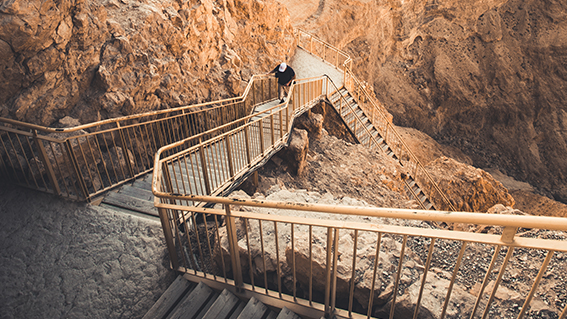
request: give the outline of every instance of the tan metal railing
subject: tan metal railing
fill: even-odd
[[[101,121],[69,128],[50,128],[4,118],[0,118],[0,175],[4,179],[9,179],[21,185],[75,199],[88,200],[105,191],[152,170],[154,153],[161,147],[212,129],[221,126],[227,131],[242,123],[236,120],[249,115],[254,106],[276,98],[278,93],[275,78],[261,75],[252,78],[242,96],[218,101],[151,112]],[[216,130],[214,134],[219,134],[223,130]],[[222,126],[228,123],[233,125]]]
[[[156,154],[156,164],[161,165],[156,176],[153,181],[163,186],[168,192],[182,194],[195,194],[216,195],[225,190],[237,180],[245,176],[256,166],[285,145],[290,132],[293,119],[320,101],[326,94],[326,77],[317,77],[297,80],[290,88],[290,98],[284,103],[274,105],[262,111],[241,118],[236,121],[238,125],[232,122],[182,140],[162,148]],[[191,206],[195,203],[185,203]]]
[[[537,292],[538,298],[549,298],[556,303],[557,314],[565,315],[566,296],[556,300],[554,295],[565,289],[566,282],[561,269],[563,257],[555,252],[567,252],[567,234],[550,231],[567,231],[567,219],[544,217],[519,216],[324,205],[191,195],[177,195],[161,192],[159,184],[154,184],[154,193],[161,201],[156,203],[168,231],[169,250],[173,268],[186,274],[189,279],[205,282],[213,287],[226,288],[245,297],[254,297],[274,307],[286,307],[303,316],[314,318],[335,315],[345,318],[369,318],[379,311],[390,318],[420,318],[418,311],[429,312],[436,318],[486,318],[494,310],[492,306],[505,273],[511,269],[534,269],[534,274],[524,278],[529,291],[518,291],[521,307],[512,312],[518,318],[523,318]],[[414,227],[394,226],[394,222],[383,222],[384,218],[482,225],[503,226],[501,235],[431,229],[424,224]],[[222,204],[224,208],[213,209],[167,204],[167,202],[204,202]],[[518,229],[540,230],[540,234],[562,239],[529,238],[516,233]],[[542,278],[556,278],[555,291],[549,292],[541,289]],[[431,292],[436,292],[440,308],[420,304]],[[475,298],[461,286],[476,284],[480,287]],[[393,287],[386,301],[375,296],[384,294],[387,286]],[[452,293],[459,295],[459,300],[451,302]],[[410,288],[405,277],[413,278]],[[406,314],[409,302],[411,314]],[[416,292],[409,295],[403,290]]]
[[[369,120],[378,131],[381,137],[383,138],[412,178],[420,185],[436,209],[455,211],[454,206],[404,141],[400,134],[396,131],[392,122],[392,118],[383,105],[378,102],[368,91],[364,85],[356,78],[352,71],[352,60],[349,55],[337,48],[321,40],[309,33],[301,30],[297,30],[297,41],[298,45],[313,54],[327,61],[344,72],[344,83],[345,87],[353,96],[358,104],[368,117]],[[420,203],[422,202],[416,195],[416,200]],[[411,187],[407,188],[411,191]]]
[[[172,267],[193,281],[203,281],[213,287],[230,290],[244,297],[254,297],[269,305],[288,308],[303,316],[314,318],[336,315],[345,318],[368,318],[378,313],[389,318],[418,318],[425,312],[432,311],[428,301],[422,304],[427,295],[437,292],[440,304],[436,318],[485,318],[494,310],[493,305],[505,273],[511,269],[523,269],[537,265],[536,274],[526,276],[530,289],[522,294],[523,305],[512,313],[522,319],[534,298],[555,298],[552,291],[549,296],[540,287],[545,278],[563,278],[554,289],[562,292],[566,283],[558,267],[547,267],[561,264],[563,259],[554,252],[567,252],[567,219],[543,217],[361,207],[352,207],[218,197],[231,182],[245,175],[268,154],[277,149],[290,134],[292,119],[331,91],[327,77],[300,81],[291,87],[291,98],[288,103],[275,105],[259,114],[249,115],[246,124],[197,144],[191,144],[198,136],[161,148],[156,155],[152,188],[164,231]],[[426,223],[406,222],[399,226],[384,219],[468,224],[474,226],[491,225],[494,234],[433,229]],[[567,300],[555,300],[560,318],[565,316]],[[475,297],[467,293],[463,286],[476,283],[480,287]],[[174,154],[170,152],[187,143],[192,146]],[[455,294],[469,297],[452,302],[451,296]],[[528,238],[537,235],[547,236],[551,239]],[[406,313],[410,302],[411,315]],[[491,262],[484,256],[492,256]]]

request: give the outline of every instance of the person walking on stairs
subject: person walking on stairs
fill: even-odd
[[[296,78],[294,70],[284,62],[277,66],[271,71],[267,74],[275,74],[275,76],[278,80],[278,96],[280,99],[280,103],[283,103],[289,92],[289,89],[293,80]]]

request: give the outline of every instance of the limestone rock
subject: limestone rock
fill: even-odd
[[[493,10],[490,10],[485,13],[479,17],[477,24],[477,29],[483,41],[488,42],[492,42],[501,40],[503,36],[502,33],[502,23],[501,18],[497,11]]]
[[[311,112],[307,112],[301,116],[296,119],[294,123],[294,127],[298,129],[303,129],[307,131],[311,137],[317,139],[321,137],[323,126],[323,115]]]
[[[505,206],[514,206],[514,200],[507,190],[501,183],[497,181],[487,172],[445,157],[441,157],[426,166],[426,168],[453,205],[457,211],[480,212],[486,212],[492,207],[497,204],[501,204]],[[434,191],[430,196],[438,209],[443,210],[448,210],[448,206],[444,206],[442,199]],[[425,189],[429,189],[430,185],[424,178],[417,181]]]
[[[216,2],[208,0],[185,1],[167,0],[158,2],[145,0],[117,1],[113,0],[67,1],[15,0],[1,4],[0,38],[0,115],[48,126],[68,114],[85,123],[107,118],[240,95],[252,74],[265,72],[277,62],[288,59],[293,53],[293,33],[286,10],[274,0],[261,1],[247,0]]]
[[[431,319],[441,318],[441,314],[446,297],[450,281],[430,273],[427,278],[423,292],[418,318]],[[458,285],[454,285],[451,294],[448,308],[445,318],[462,318],[469,317],[475,302],[476,297],[466,291]],[[396,301],[394,318],[412,318],[414,313],[421,285],[421,278],[410,286],[402,296]],[[389,314],[391,303],[390,301],[383,309],[377,311],[376,315],[385,314]]]
[[[552,0],[529,2],[521,0],[494,0],[466,2],[456,0],[436,1],[413,0],[377,1],[354,0],[350,1],[327,0],[320,9],[316,0],[284,0],[290,9],[302,8],[292,16],[296,25],[321,37],[328,42],[350,53],[353,58],[354,72],[360,80],[366,80],[373,86],[379,101],[394,115],[394,124],[419,129],[444,144],[458,148],[471,158],[475,166],[497,168],[518,180],[531,183],[544,195],[567,202],[567,160],[564,155],[567,151],[567,114],[564,107],[567,103],[567,66],[564,55],[567,44],[567,18],[567,2]]]
[[[306,161],[307,153],[309,149],[309,142],[308,135],[307,131],[294,128],[291,133],[289,144],[286,148],[283,155],[289,168],[294,175],[302,175],[303,172],[306,166]]]

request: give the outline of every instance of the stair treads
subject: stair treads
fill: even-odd
[[[161,319],[168,315],[169,312],[190,289],[196,285],[187,280],[181,276],[178,276],[175,280],[161,296],[158,300],[146,314],[142,319]]]
[[[132,185],[134,187],[151,191],[151,179],[144,180],[142,179],[136,179]]]
[[[159,216],[158,212],[153,203],[153,201],[144,201],[137,198],[133,197],[120,193],[113,192],[109,192],[104,198],[102,202],[111,205],[127,209],[134,211],[156,216]]]
[[[153,194],[151,191],[144,189],[133,187],[129,185],[125,185],[117,192],[133,197],[138,198],[142,200],[148,201],[152,201],[153,203],[154,198]]]
[[[202,319],[208,319],[227,318],[234,313],[237,309],[240,301],[235,295],[224,289],[220,295],[216,300],[211,306]]]
[[[239,315],[242,311],[244,309],[245,305],[243,302],[240,302],[237,307],[235,311],[232,313],[228,319],[237,319]]]
[[[185,296],[179,303],[172,313],[166,318],[171,319],[191,319],[196,318],[203,309],[206,309],[207,304],[211,299],[215,297],[213,290],[201,282],[200,282],[191,293]]]
[[[285,307],[283,308],[282,308],[279,314],[276,318],[277,319],[301,319],[299,316]]]
[[[252,297],[238,317],[238,319],[262,319],[265,313],[269,311],[269,310],[263,303],[256,299],[257,298]]]

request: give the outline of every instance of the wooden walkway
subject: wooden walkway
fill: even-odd
[[[286,133],[282,128],[281,122],[286,120],[276,116],[277,107],[273,109],[273,112],[265,111],[278,105],[280,100],[274,100],[256,107],[254,111],[257,115],[253,117],[248,130],[239,132],[231,136],[227,145],[226,141],[211,142],[203,148],[198,148],[187,154],[180,160],[169,163],[168,170],[172,186],[178,193],[202,195],[227,191],[237,187],[241,180],[234,180],[235,172],[243,172],[246,176],[252,170],[258,168],[249,166],[251,158],[259,156],[269,158],[284,146],[281,140]],[[157,217],[159,216],[157,210],[154,206],[151,188],[152,174],[138,178],[134,183],[125,185],[114,191],[108,192],[102,200],[101,205],[109,208],[116,207],[120,211]],[[230,157],[226,150],[230,149]],[[206,176],[202,173],[206,171]]]

